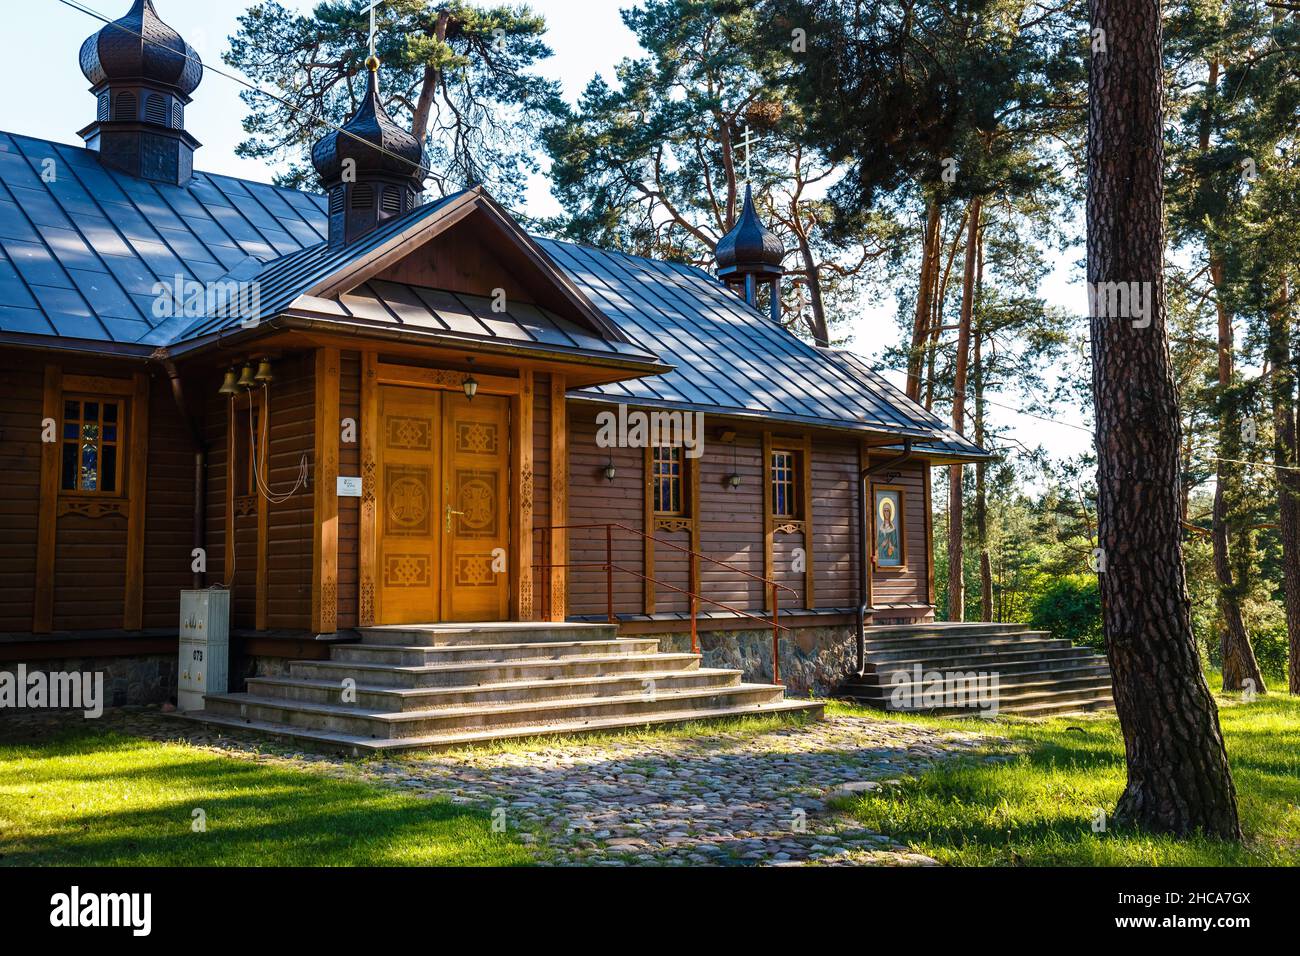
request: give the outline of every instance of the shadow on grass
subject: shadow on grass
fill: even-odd
[[[150,743],[100,731],[76,728],[17,745],[0,745],[0,865],[178,865],[209,866],[420,865],[518,865],[531,862],[531,855],[508,835],[493,833],[487,812],[438,799],[419,799],[393,790],[238,760],[180,745]],[[202,810],[206,831],[195,832],[195,810]]]
[[[971,865],[1294,865],[1300,861],[1300,813],[1295,806],[1300,799],[1295,736],[1300,727],[1300,707],[1294,701],[1274,700],[1224,708],[1222,720],[1248,841],[1242,845],[1201,838],[1179,840],[1118,829],[1108,818],[1126,783],[1123,742],[1116,719],[1056,719],[1040,723],[1000,722],[987,726],[987,732],[1014,740],[1022,753],[1004,762],[963,761],[941,767],[892,789],[844,802],[838,806],[865,826],[885,832],[944,862]]]

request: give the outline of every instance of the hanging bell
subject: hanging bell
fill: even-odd
[[[239,388],[252,389],[255,385],[254,374],[252,366],[246,363],[243,367],[237,384]]]
[[[219,394],[225,396],[233,396],[238,394],[239,389],[235,370],[232,368],[225,371],[223,382],[219,390]]]
[[[274,379],[271,367],[271,361],[267,358],[262,358],[259,363],[254,379],[257,384],[268,385],[272,383]]]

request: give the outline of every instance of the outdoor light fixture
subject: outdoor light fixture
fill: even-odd
[[[464,392],[468,400],[472,401],[475,397],[478,390],[479,384],[470,372],[463,382]],[[468,359],[472,368],[473,359]]]
[[[742,479],[741,475],[737,473],[733,473],[728,479],[728,483],[731,489],[738,489],[742,483]]]
[[[274,379],[271,367],[271,361],[267,358],[262,358],[259,363],[254,379],[255,383],[265,385],[269,385]]]
[[[608,482],[613,483],[617,475],[617,471],[611,455],[607,465],[604,470],[604,476]]]
[[[225,396],[233,396],[237,394],[239,390],[237,382],[236,371],[232,368],[226,371],[224,377],[223,382],[219,390],[219,394]]]
[[[255,385],[254,372],[251,364],[245,364],[242,369],[237,384],[238,388],[252,389]]]

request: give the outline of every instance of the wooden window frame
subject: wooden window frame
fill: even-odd
[[[97,501],[125,501],[128,497],[126,488],[129,472],[128,467],[131,402],[123,396],[66,390],[62,392],[58,424],[59,434],[59,499],[87,499]],[[79,428],[85,424],[84,416],[77,418],[79,433],[76,439],[67,438],[65,432],[69,420],[66,413],[68,402],[78,402],[80,414],[84,415],[84,406],[88,403],[98,404],[101,410],[98,420],[100,435],[97,440],[96,473],[96,490],[80,488],[81,458],[81,446],[84,441]],[[68,444],[76,444],[77,450],[73,488],[64,488],[63,451]],[[117,437],[107,444],[103,438],[103,408],[108,405],[117,406]],[[103,489],[103,450],[106,444],[116,449],[116,460],[113,472],[113,489]]]
[[[682,520],[691,519],[693,515],[690,510],[689,490],[689,461],[682,446],[654,446],[648,451],[651,470],[649,485],[650,509],[656,519],[671,519]],[[676,484],[676,499],[679,506],[676,510],[661,509],[658,505],[662,502],[662,496],[658,494],[666,479],[669,488]],[[676,453],[677,474],[666,476],[659,471],[660,452]]]
[[[871,523],[870,555],[873,569],[878,572],[889,574],[904,573],[909,570],[909,558],[907,544],[907,489],[903,486],[895,484],[880,484],[872,483],[870,491]],[[877,540],[878,536],[877,521],[878,514],[877,497],[878,492],[896,492],[898,496],[898,510],[897,523],[899,534],[901,564],[895,566],[883,566],[878,563]]]
[[[770,449],[767,459],[766,478],[770,491],[765,497],[769,508],[769,516],[774,524],[779,525],[803,521],[805,519],[803,493],[803,463],[804,449],[779,445]],[[779,455],[789,456],[788,482],[777,482],[775,458]],[[788,489],[786,497],[790,504],[790,513],[782,513],[777,510],[777,489],[779,484],[786,484]]]

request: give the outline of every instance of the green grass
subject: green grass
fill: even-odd
[[[508,834],[493,834],[488,810],[467,808],[441,799],[421,799],[377,786],[337,780],[314,772],[283,769],[179,744],[163,744],[80,728],[31,743],[0,739],[0,865],[191,866],[510,866],[531,863],[533,856]],[[192,832],[196,808],[206,813],[206,832]]]
[[[836,806],[867,827],[892,835],[920,852],[951,865],[1112,866],[1294,866],[1300,859],[1300,700],[1273,694],[1246,705],[1230,696],[1220,697],[1221,719],[1234,777],[1246,842],[1240,845],[1204,838],[1180,840],[1109,828],[1108,832],[1094,834],[1092,824],[1099,809],[1110,815],[1125,785],[1124,748],[1115,716],[1065,717],[1038,721],[1003,718],[994,721],[903,718],[908,721],[1010,738],[1019,753],[1005,764],[963,759],[890,789],[841,802]],[[879,716],[879,712],[835,704],[830,711]]]

